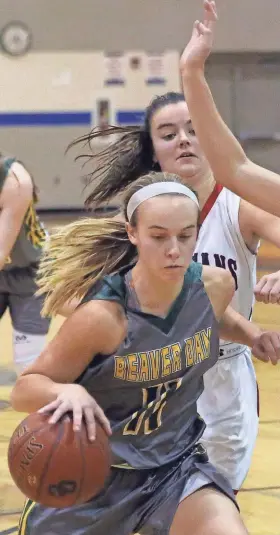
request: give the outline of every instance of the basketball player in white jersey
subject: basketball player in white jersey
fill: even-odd
[[[248,319],[251,317],[256,279],[256,256],[260,238],[265,238],[280,248],[280,219],[266,213],[242,200],[232,192],[215,184],[215,179],[200,147],[191,123],[187,104],[182,100],[158,109],[152,116],[150,129],[154,152],[154,160],[162,170],[177,173],[183,181],[197,191],[201,207],[200,228],[194,259],[202,264],[220,267],[229,270],[235,281],[236,290],[232,303],[232,307]],[[203,437],[210,459],[227,477],[236,492],[241,486],[248,471],[258,430],[258,400],[256,379],[250,351],[247,347],[240,344],[221,341],[218,363],[204,375],[205,389],[198,402],[198,409],[206,424],[206,430]]]
[[[98,169],[106,169],[89,200],[107,201],[142,174],[152,169],[175,173],[187,184],[197,191],[201,210],[199,235],[194,259],[206,265],[222,267],[230,271],[234,279],[236,291],[232,304],[234,308],[248,319],[251,317],[256,277],[256,255],[260,238],[265,238],[280,248],[280,219],[264,212],[243,201],[230,191],[217,186],[209,165],[200,147],[191,123],[188,108],[183,95],[176,93],[169,93],[154,99],[146,111],[146,119],[143,128],[122,128],[120,131],[124,136],[99,155]],[[199,401],[199,410],[207,425],[204,440],[212,462],[227,476],[234,490],[238,490],[242,484],[249,468],[258,428],[257,395],[257,385],[250,350],[242,344],[221,342],[219,362],[205,376],[205,390]],[[111,173],[111,163],[117,159],[120,163]],[[118,133],[118,128],[110,128],[107,135]],[[96,139],[100,133],[94,132],[88,137]]]

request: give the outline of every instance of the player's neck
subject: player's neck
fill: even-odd
[[[165,317],[173,303],[181,292],[184,280],[183,278],[175,284],[173,283],[168,284],[166,281],[161,281],[158,277],[146,272],[147,271],[140,266],[138,261],[132,272],[132,285],[137,297],[140,307],[142,311],[148,313],[163,317]]]
[[[197,183],[195,187],[196,192],[198,196],[199,201],[200,209],[201,210],[207,201],[209,197],[214,189],[216,184],[214,177],[211,171],[210,171],[202,177]]]

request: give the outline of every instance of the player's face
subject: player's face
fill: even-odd
[[[201,149],[191,123],[189,112],[186,103],[184,101],[174,104],[169,104],[156,111],[151,120],[151,134],[154,150],[154,158],[159,164],[162,171],[177,174],[181,179],[194,187],[199,179],[205,174],[209,172],[209,165]]]
[[[138,252],[138,262],[148,275],[149,274],[164,281],[178,281],[183,278],[184,274],[192,259],[196,243],[197,233],[198,208],[194,202],[185,196],[177,195],[160,195],[142,203],[137,210],[137,223],[136,227],[128,226],[130,240],[137,246]]]

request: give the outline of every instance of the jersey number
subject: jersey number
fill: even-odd
[[[142,409],[134,413],[129,421],[124,428],[123,435],[137,435],[140,431],[147,435],[158,429],[162,423],[162,412],[168,400],[168,395],[180,388],[182,382],[182,378],[176,380],[167,382],[144,389],[142,389],[143,399],[143,404]]]

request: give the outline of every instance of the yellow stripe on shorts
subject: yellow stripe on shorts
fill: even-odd
[[[31,511],[32,511],[36,504],[37,503],[31,500],[29,498],[25,503],[21,516],[19,523],[19,526],[18,535],[26,535],[26,527],[29,515]]]

